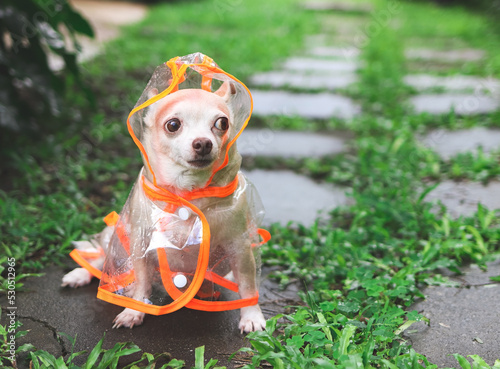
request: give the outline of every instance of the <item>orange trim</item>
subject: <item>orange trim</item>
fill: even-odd
[[[107,215],[107,216],[103,218],[104,221],[107,226],[115,226],[119,219],[119,215],[114,211],[113,211]]]
[[[213,293],[209,292],[202,292],[201,290],[197,293],[196,297],[201,298],[199,299],[210,298],[216,300],[220,297],[221,293],[218,291],[214,291]]]
[[[170,69],[172,71],[172,75],[173,77],[171,82],[169,86],[170,87],[174,81],[174,74],[179,74],[177,73],[178,69],[177,64],[178,59],[180,59],[179,57],[175,57],[165,63]],[[177,83],[173,86],[171,93],[175,92],[179,90],[179,84],[180,84],[185,81],[185,77],[186,76],[183,75],[179,76]]]
[[[236,177],[230,183],[225,186],[219,187],[208,187],[201,189],[195,190],[191,192],[182,195],[180,196],[189,201],[196,199],[207,197],[214,197],[223,198],[229,196],[235,192],[238,186],[239,182],[238,176],[234,176]]]
[[[177,200],[180,198],[189,201],[200,198],[209,197],[217,197],[221,198],[226,197],[234,193],[238,186],[239,182],[238,175],[230,183],[225,186],[219,187],[207,187],[182,194],[177,196],[162,188],[158,187],[153,188],[147,183],[147,179],[143,176],[142,181],[143,188],[146,196],[152,200],[167,202],[177,205],[182,204]]]
[[[111,292],[116,292],[118,289],[123,288],[131,284],[135,281],[135,274],[133,270],[111,277],[107,273],[102,273],[101,283],[100,287]],[[114,288],[113,286],[118,287]]]
[[[152,187],[146,182],[150,182],[142,175],[142,187],[146,195],[149,199],[158,201],[167,202],[178,206],[182,204],[179,200],[179,197],[164,189],[157,187]]]
[[[192,309],[215,312],[218,311],[223,311],[237,309],[248,306],[257,305],[259,296],[257,291],[256,295],[250,298],[227,301],[205,301],[194,298],[191,299],[185,306]],[[157,253],[160,267],[161,278],[164,286],[167,291],[172,298],[182,297],[182,293],[174,284],[172,278],[172,273],[169,267],[165,249],[157,249]],[[219,278],[224,279],[220,275]],[[226,280],[230,285],[230,281]],[[212,277],[215,275],[213,272]]]
[[[104,250],[101,248],[99,248],[99,251],[89,251],[77,249],[80,256],[81,256],[87,260],[92,260],[97,259],[101,257],[105,256]]]
[[[252,247],[254,247],[262,245],[266,243],[271,239],[271,235],[270,232],[264,229],[260,228],[259,227],[257,231],[260,236],[261,236],[262,240],[260,243],[256,244],[252,244]]]
[[[240,309],[244,307],[251,306],[258,304],[259,296],[257,291],[256,295],[250,298],[234,300],[230,301],[207,301],[195,299],[185,306],[194,310],[199,310],[213,312],[217,312],[231,310]]]
[[[161,306],[153,305],[138,301],[131,298],[113,293],[105,290],[100,287],[98,289],[97,298],[102,300],[119,306],[126,307],[152,315],[162,315],[174,312],[170,309],[164,309],[171,305]],[[231,301],[206,301],[194,299],[186,307],[197,310],[216,312],[239,309],[248,306],[252,306],[258,304],[259,294],[257,293],[256,295],[250,298]]]
[[[101,279],[102,272],[90,264],[82,254],[81,256],[81,251],[77,249],[73,249],[69,254],[75,262],[88,271],[95,277],[99,279]]]
[[[208,56],[204,54],[202,63],[206,65],[214,65],[214,60]]]
[[[212,82],[212,78],[208,77],[204,75],[203,74],[202,79],[201,86],[203,90],[210,92],[212,91],[211,86]]]
[[[225,288],[237,293],[239,292],[239,288],[238,284],[227,279],[211,271],[207,271],[206,275],[206,279],[211,281]]]
[[[97,298],[110,303],[120,306],[143,312],[147,314],[154,315],[161,315],[166,314],[172,312],[167,309],[163,309],[163,306],[151,305],[131,298],[126,296],[118,295],[112,292],[106,290],[101,287],[98,288]]]

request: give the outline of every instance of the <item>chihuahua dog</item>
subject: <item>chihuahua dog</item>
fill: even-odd
[[[234,143],[229,150],[229,163],[212,177],[214,171],[227,150],[228,138],[234,136],[233,111],[228,103],[236,92],[235,86],[230,82],[224,82],[216,92],[210,92],[200,89],[184,89],[170,94],[149,106],[144,118],[145,127],[141,141],[148,155],[150,165],[156,179],[156,185],[178,195],[205,187],[211,178],[210,186],[226,186],[238,175],[241,182],[247,181],[240,172],[241,158]],[[239,294],[243,299],[255,296],[258,289],[256,265],[249,238],[248,220],[251,210],[246,197],[233,194],[214,203],[213,198],[201,198],[190,201],[206,216],[211,232],[211,257],[219,252],[229,255],[228,272],[239,286]],[[130,234],[130,248],[136,281],[126,295],[140,301],[146,301],[151,295],[153,274],[155,267],[144,255],[143,245],[151,242],[144,239],[146,233],[132,228]],[[265,319],[258,304],[240,309],[240,332],[248,332],[265,329]],[[149,212],[139,210],[144,196],[140,183],[137,183],[129,199],[131,224],[152,222]],[[140,326],[146,314],[126,307],[114,320],[114,328]],[[92,276],[85,268],[76,268],[63,277],[62,286],[78,287],[90,283]],[[88,249],[101,247],[105,251],[113,233],[113,227],[108,227],[90,241],[75,241],[76,248]],[[105,256],[92,261],[94,267],[102,269]],[[150,168],[144,166],[145,179],[151,180]],[[196,257],[192,260],[182,260],[182,264],[191,263],[196,269]],[[153,88],[148,92],[148,98],[155,96],[159,91]],[[168,255],[174,269],[176,264],[175,255]]]

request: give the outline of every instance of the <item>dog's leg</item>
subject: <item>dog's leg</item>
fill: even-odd
[[[63,276],[61,287],[70,287],[74,288],[84,286],[90,283],[93,276],[84,268],[76,268]]]
[[[148,300],[151,294],[152,280],[151,270],[148,270],[148,263],[145,256],[133,260],[133,262],[136,279],[132,297],[136,300],[144,302]],[[117,315],[113,322],[114,323],[113,328],[126,327],[131,328],[142,324],[144,319],[145,313],[128,308],[125,308],[121,313]]]
[[[83,268],[76,268],[63,276],[61,287],[66,287],[66,286],[75,288],[80,287],[86,285],[90,283],[93,276],[90,272]],[[97,250],[92,242],[86,241],[76,241],[72,243],[77,249],[88,250]],[[105,257],[103,256],[90,262],[91,265],[100,270],[102,270],[103,265]]]
[[[231,257],[232,261],[232,270],[239,287],[239,292],[241,299],[250,298],[256,295],[257,291],[256,272],[256,266],[254,256],[249,242],[245,242],[245,245],[243,249],[237,249],[236,253]],[[246,332],[246,333],[264,329],[266,324],[265,319],[258,304],[246,307],[240,309],[240,317],[239,328],[241,333]]]
[[[118,328],[123,327],[132,328],[142,324],[144,319],[145,313],[134,310],[129,308],[125,308],[121,313],[117,315],[113,321],[113,328]]]

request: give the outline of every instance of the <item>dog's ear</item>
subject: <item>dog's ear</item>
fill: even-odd
[[[225,81],[220,87],[217,91],[213,92],[217,95],[221,97],[226,101],[229,101],[232,95],[235,95],[237,91],[236,92],[236,87],[233,82]]]
[[[143,115],[144,113],[144,122],[147,127],[152,127],[154,124],[154,116],[156,104],[154,104],[147,106],[144,110]],[[147,93],[147,98],[148,100],[157,95],[158,95],[158,89],[154,88],[151,88]]]
[[[156,88],[151,88],[147,93],[147,98],[150,99],[158,94],[158,89]]]

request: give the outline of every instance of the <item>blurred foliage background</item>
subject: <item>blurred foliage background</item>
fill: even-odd
[[[76,56],[80,48],[75,36],[79,33],[93,38],[93,31],[88,22],[64,0],[5,0],[0,3],[0,31],[3,37],[0,38],[0,125],[15,130],[23,128],[42,129],[47,118],[60,116],[64,95],[71,81],[82,87]],[[56,73],[48,66],[48,53],[60,56],[64,62],[64,69]],[[91,95],[87,89],[81,89],[91,100]]]
[[[82,79],[82,75],[77,64],[77,54],[81,48],[75,35],[80,34],[93,37],[94,33],[88,22],[65,0],[3,0],[0,4],[0,31],[2,35],[0,39],[0,127],[9,129],[5,132],[26,129],[37,132],[50,130],[54,123],[54,118],[69,119],[64,113],[63,100],[67,98],[66,94],[71,91],[70,100],[82,98],[93,107],[94,99],[91,91]],[[470,10],[489,15],[500,34],[500,0],[480,0],[471,2],[467,0],[405,0],[409,2],[434,2],[444,6],[461,5]],[[64,62],[64,69],[57,71],[51,70],[48,63],[48,53],[60,56]],[[138,0],[137,2],[152,4],[166,1],[156,0]]]

